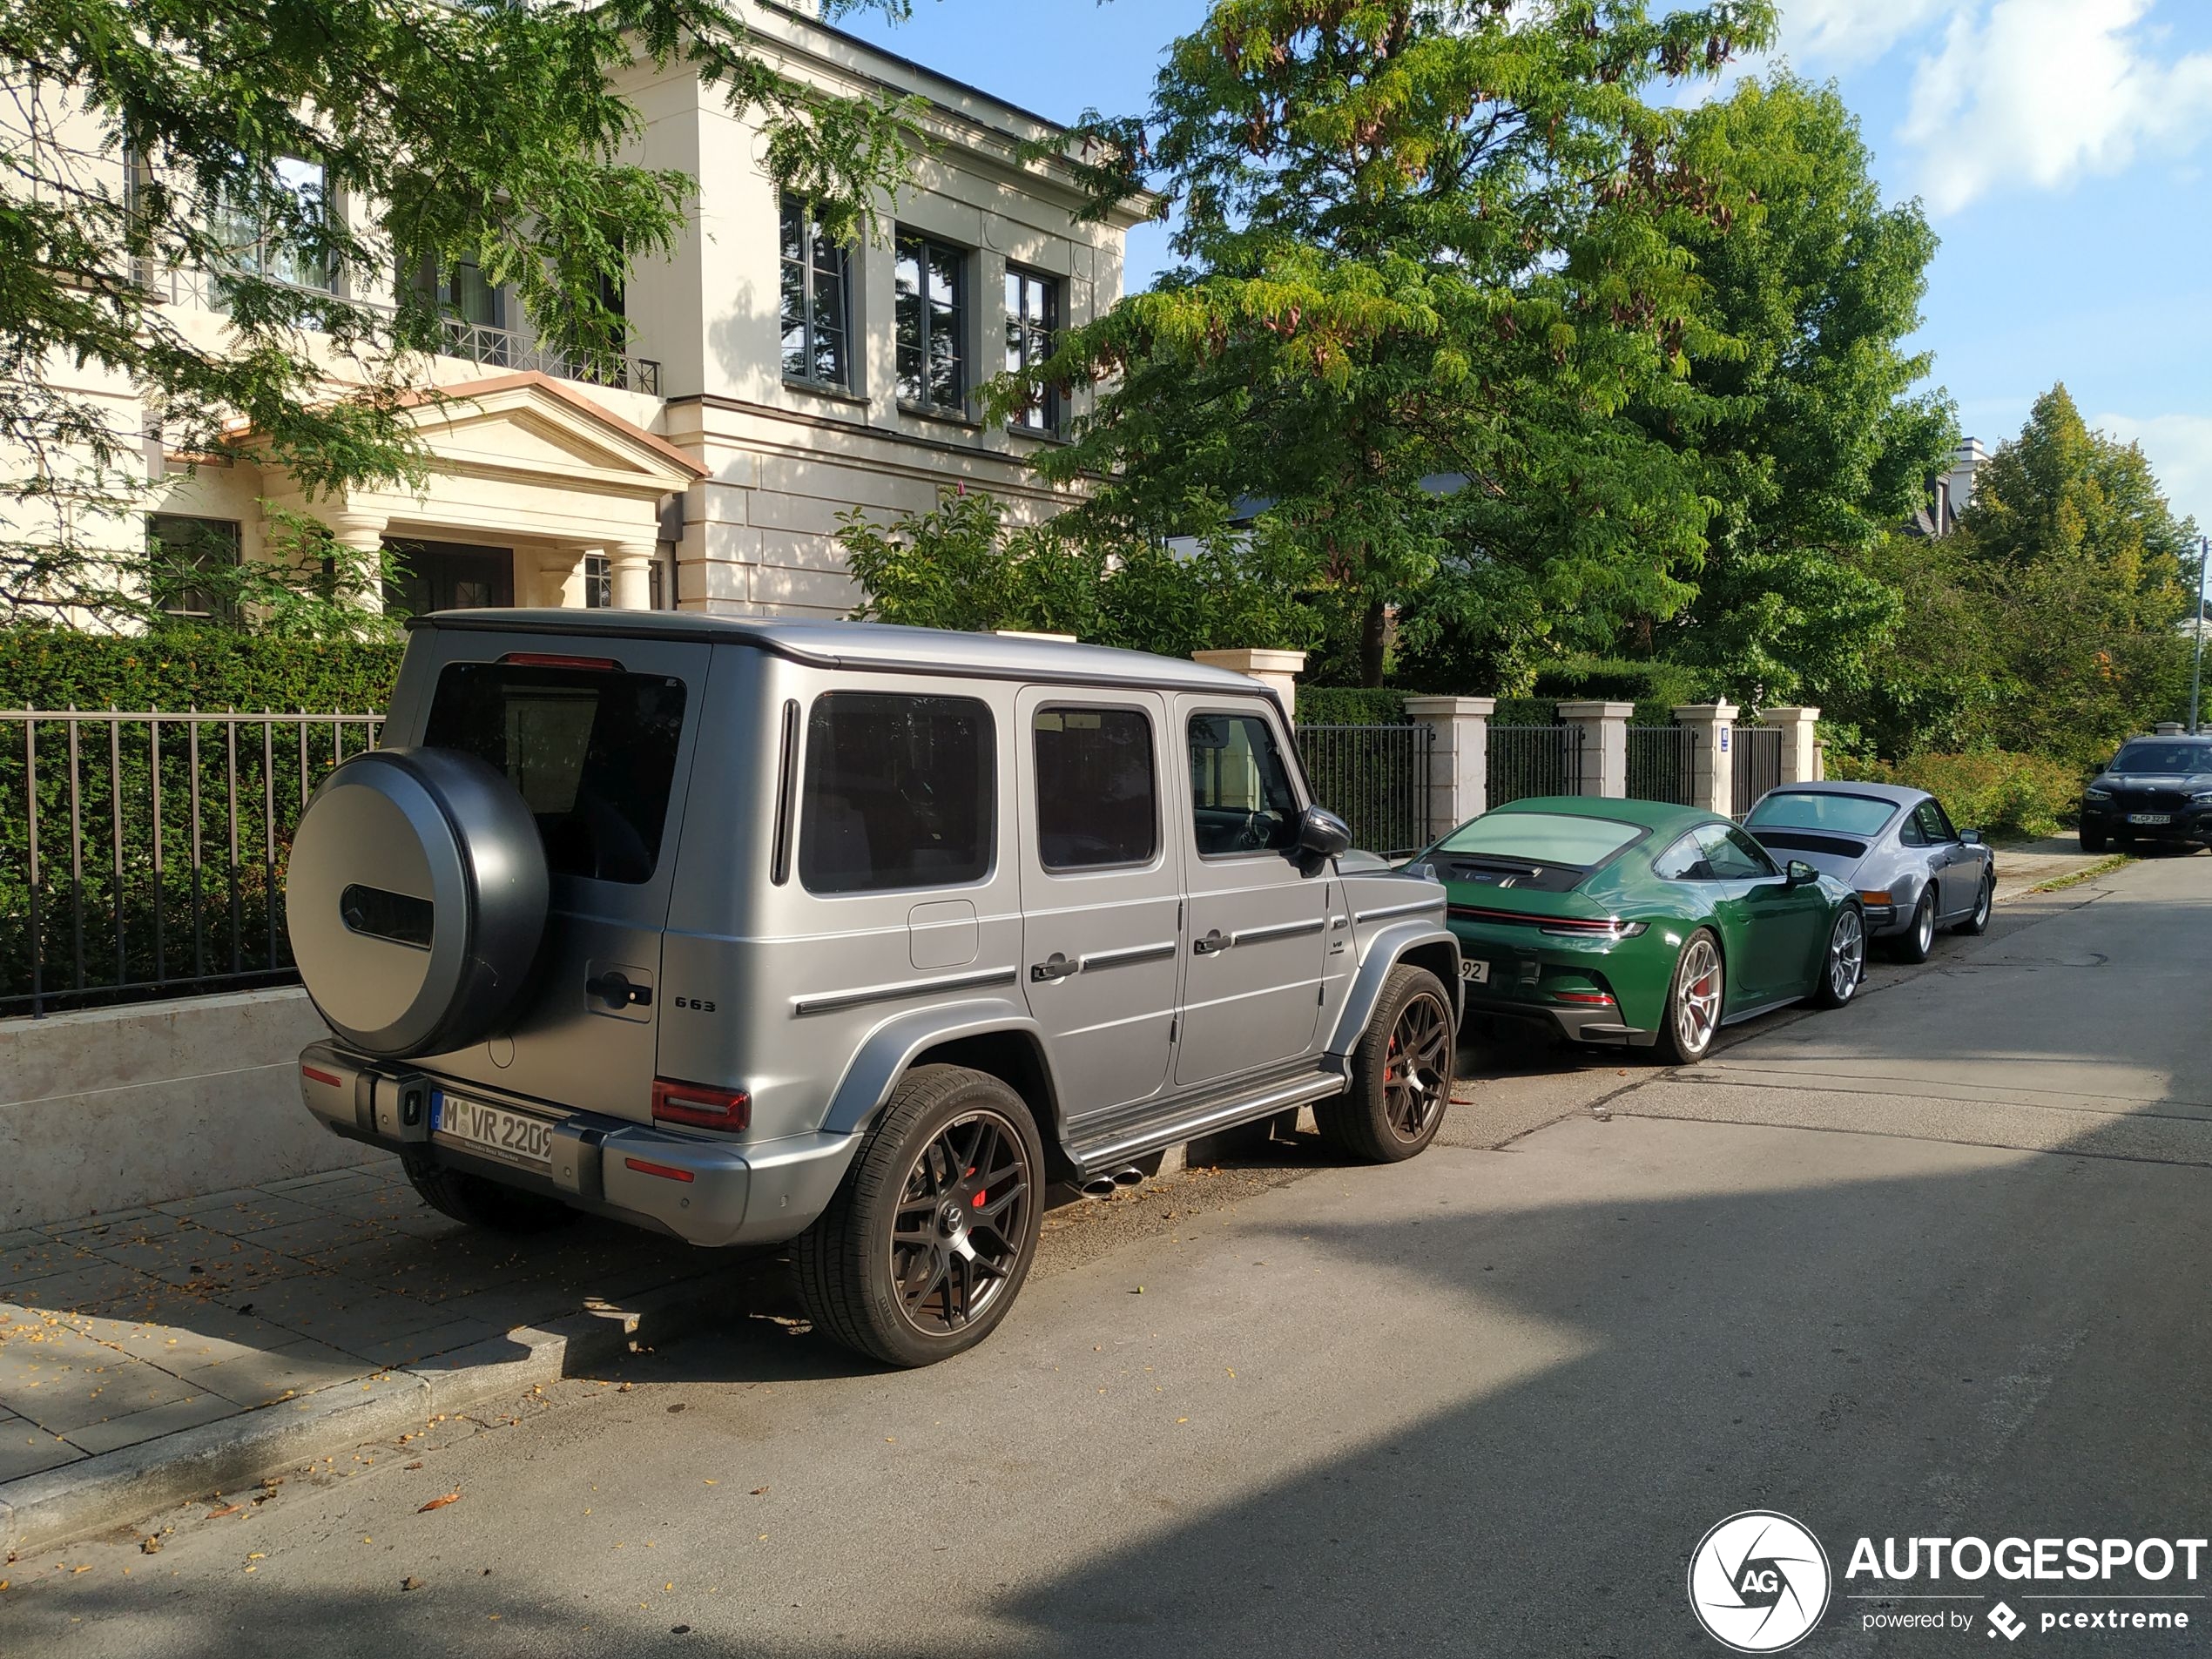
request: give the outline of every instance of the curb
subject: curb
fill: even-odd
[[[0,1485],[0,1551],[11,1557],[136,1521],[170,1505],[251,1484],[294,1466],[419,1426],[432,1415],[452,1414],[604,1365],[628,1352],[635,1342],[669,1340],[732,1312],[734,1292],[749,1275],[740,1272],[682,1281],[635,1298],[631,1307],[581,1312],[469,1344],[419,1364],[330,1386],[307,1396],[108,1452]]]

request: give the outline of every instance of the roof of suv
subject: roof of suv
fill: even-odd
[[[448,610],[408,619],[409,628],[659,639],[751,646],[813,665],[906,672],[933,672],[986,678],[1167,687],[1248,694],[1266,689],[1250,677],[1190,661],[1135,651],[1049,639],[963,632],[842,620],[723,617],[696,613],[518,608]]]

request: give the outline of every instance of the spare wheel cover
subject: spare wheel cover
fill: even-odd
[[[295,833],[287,884],[287,924],[295,961],[314,1005],[337,1033],[370,1055],[396,1058],[452,1050],[492,1034],[524,988],[546,923],[548,882],[543,845],[531,811],[507,778],[482,761],[454,750],[374,750],[343,763],[318,787]]]

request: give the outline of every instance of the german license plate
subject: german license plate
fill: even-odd
[[[2171,815],[2163,813],[2131,813],[2127,819],[2131,825],[2148,826],[2162,826],[2171,824]]]
[[[1460,966],[1460,974],[1463,981],[1479,984],[1487,984],[1490,963],[1486,960],[1462,957]]]
[[[432,1128],[437,1136],[477,1153],[529,1168],[543,1170],[550,1166],[551,1125],[543,1119],[492,1104],[456,1097],[440,1090],[434,1096]]]

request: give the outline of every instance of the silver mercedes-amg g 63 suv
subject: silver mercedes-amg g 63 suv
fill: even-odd
[[[980,1341],[1009,1310],[1034,1256],[1049,1186],[1135,1181],[1139,1161],[1190,1137],[1311,1104],[1328,1140],[1361,1160],[1404,1159],[1434,1137],[1450,1095],[1460,981],[1441,887],[1349,853],[1343,821],[1312,804],[1280,704],[1257,681],[1195,664],[1094,647],[875,625],[566,610],[472,610],[415,623],[380,748],[337,767],[305,811],[289,862],[288,927],[306,986],[334,1035],[303,1052],[306,1105],[338,1134],[396,1150],[427,1202],[467,1224],[525,1231],[589,1211],[711,1246],[790,1243],[810,1314],[833,1338],[894,1365],[927,1364]]]

